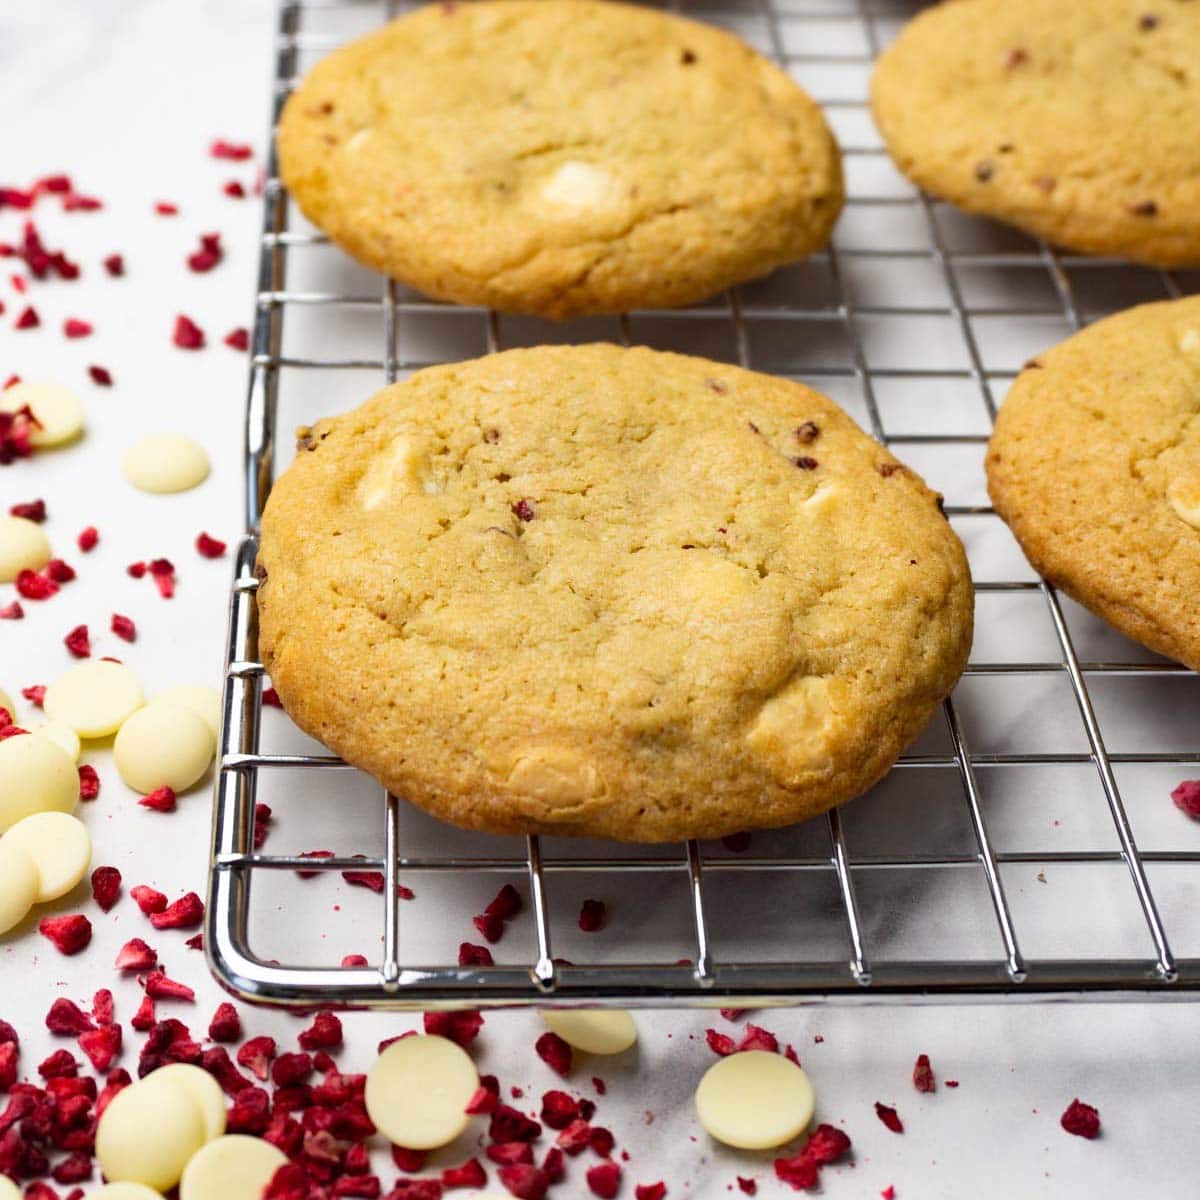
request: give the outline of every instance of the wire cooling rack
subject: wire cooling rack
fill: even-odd
[[[919,5],[891,0],[718,0],[670,6],[730,28],[784,65],[823,105],[843,147],[850,196],[831,249],[798,266],[694,308],[556,325],[432,302],[358,268],[298,216],[269,161],[247,412],[246,526],[232,587],[206,946],[217,977],[247,999],[294,1005],[421,1007],[503,1004],[678,1005],[922,1000],[1183,997],[1200,991],[1200,836],[1167,795],[1200,761],[1198,677],[1124,640],[1035,576],[987,503],[980,464],[997,401],[1025,358],[1110,310],[1200,290],[1200,277],[1069,256],[928,199],[894,172],[871,123],[866,96],[872,58]],[[947,494],[947,513],[967,546],[978,593],[976,641],[968,670],[938,719],[870,794],[814,822],[736,842],[644,847],[552,839],[497,839],[443,827],[330,756],[261,700],[266,681],[257,655],[254,564],[260,515],[276,471],[287,464],[293,426],[348,407],[419,366],[522,344],[603,339],[690,351],[813,382]],[[273,116],[295,81],[320,55],[407,7],[342,0],[285,0],[280,11]],[[481,941],[470,920],[504,882],[515,882],[527,901],[487,966],[457,966],[459,941]],[[609,927],[581,934],[575,918],[585,897],[607,902]],[[274,810],[269,841],[255,850],[256,804]],[[343,871],[382,873],[383,892],[351,886]],[[339,966],[344,951],[365,952],[366,966]],[[305,857],[323,843],[333,856]]]

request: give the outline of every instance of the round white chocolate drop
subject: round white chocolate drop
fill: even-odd
[[[432,1149],[450,1143],[464,1131],[470,1119],[465,1109],[480,1082],[472,1059],[455,1043],[443,1037],[418,1035],[400,1039],[385,1049],[368,1073],[364,1092],[367,1112],[379,1130],[394,1143],[412,1149]]]
[[[23,1200],[23,1193],[11,1179],[7,1174],[0,1174],[0,1200]]]
[[[62,749],[46,738],[29,735],[16,735],[0,741],[0,834],[31,814],[52,811],[68,813],[75,811],[79,798],[79,778],[76,766]]]
[[[115,732],[144,702],[142,688],[135,675],[122,664],[95,659],[74,667],[47,688],[43,703],[47,717],[70,727],[83,739],[94,739],[105,737]]]
[[[695,1102],[700,1123],[713,1138],[728,1145],[744,1149],[765,1149],[780,1146],[798,1136],[811,1122],[815,1101],[812,1087],[804,1070],[779,1053],[753,1050],[735,1053],[721,1059],[708,1069],[697,1088]]]
[[[0,839],[0,936],[22,921],[36,901],[39,887],[39,878],[36,864],[19,846],[6,844]],[[0,1188],[0,1200],[4,1197]],[[0,1174],[0,1180],[7,1178]]]
[[[153,1078],[158,1084],[167,1084],[184,1090],[199,1108],[204,1122],[206,1140],[216,1139],[224,1134],[226,1126],[226,1112],[224,1094],[213,1076],[201,1068],[190,1064],[177,1063],[160,1067],[146,1078]]]
[[[63,750],[73,761],[77,762],[81,751],[81,745],[79,737],[74,730],[62,722],[49,721],[28,727],[31,735],[46,738]]]
[[[162,692],[153,697],[151,703],[155,704],[162,703],[173,704],[190,709],[202,718],[209,727],[215,740],[219,733],[221,696],[217,689],[204,685],[178,685]]]
[[[61,384],[46,382],[22,382],[0,393],[0,410],[14,412],[28,405],[38,423],[30,431],[30,441],[33,446],[43,448],[58,445],[72,440],[82,432],[85,422],[83,405],[75,394]]]
[[[216,1138],[195,1154],[184,1169],[180,1185],[180,1200],[258,1200],[275,1172],[289,1161],[283,1153],[270,1143],[258,1138],[235,1134]]]
[[[75,817],[60,811],[33,813],[14,824],[0,839],[0,846],[14,846],[25,853],[35,864],[39,879],[36,902],[43,903],[58,899],[78,885],[90,867],[92,851],[90,836],[84,824]]]
[[[50,560],[52,552],[49,541],[38,524],[25,518],[0,514],[0,583],[12,582],[24,570],[39,570]]]
[[[162,1194],[142,1184],[131,1182],[111,1182],[89,1193],[88,1200],[163,1200]]]
[[[164,1193],[177,1184],[187,1163],[207,1140],[203,1113],[189,1092],[175,1083],[155,1081],[153,1074],[117,1093],[101,1116],[96,1132],[95,1152],[105,1177],[110,1181],[139,1183]]]
[[[545,1010],[540,1014],[547,1026],[571,1046],[585,1052],[600,1055],[612,1055],[621,1053],[633,1046],[637,1039],[637,1028],[630,1013],[623,1010],[599,1010],[557,1011]]]
[[[193,784],[206,772],[214,750],[214,737],[207,723],[191,709],[174,704],[154,702],[137,711],[122,724],[114,742],[114,762],[123,781],[135,790],[146,794],[165,785],[180,793]]]
[[[129,483],[143,491],[156,494],[175,493],[191,489],[205,480],[210,472],[209,458],[203,447],[192,438],[182,434],[161,433],[146,435],[131,446],[122,461],[122,471]]]

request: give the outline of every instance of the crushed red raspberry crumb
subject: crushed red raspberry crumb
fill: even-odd
[[[227,334],[223,340],[225,345],[238,351],[246,351],[249,346],[249,333],[247,329],[243,327],[236,327]]]
[[[153,969],[157,964],[157,952],[140,938],[134,938],[127,942],[119,951],[114,965],[120,971],[137,971]]]
[[[245,198],[246,194],[245,188],[241,182],[237,180],[230,180],[222,185],[222,193],[228,197],[240,199]]]
[[[14,600],[7,605],[0,607],[0,619],[13,620],[20,620],[24,618],[24,611],[19,602]]]
[[[46,690],[45,686],[39,685],[32,685],[21,689],[22,696],[36,707],[42,708]]]
[[[157,201],[153,206],[155,214],[163,216],[171,216],[178,215],[179,209],[177,205],[171,202],[161,201]]]
[[[522,904],[520,895],[512,884],[506,884],[489,904],[482,913],[473,918],[473,923],[488,943],[495,943],[502,937],[506,921],[520,911]]]
[[[14,412],[0,412],[0,465],[6,465],[18,458],[26,458],[32,455],[33,449],[31,438],[33,429],[40,426],[30,407],[27,404]],[[18,376],[12,376],[5,385],[5,390],[20,380]]]
[[[880,1191],[881,1200],[895,1200],[896,1195],[894,1186],[889,1185]]]
[[[580,1116],[580,1104],[567,1093],[560,1090],[549,1090],[543,1095],[540,1116],[543,1123],[551,1129],[564,1130]]]
[[[1200,780],[1184,780],[1171,793],[1171,798],[1177,808],[1193,819],[1200,820]]]
[[[263,689],[261,698],[264,706],[271,707],[282,708],[282,703],[275,688],[269,687]]]
[[[253,153],[252,145],[246,144],[234,143],[221,139],[217,139],[210,144],[210,153],[213,158],[235,161],[244,161],[250,158]]]
[[[232,1043],[238,1041],[243,1033],[240,1018],[234,1006],[227,1002],[219,1004],[209,1024],[208,1035],[212,1041],[220,1043]]]
[[[176,805],[176,794],[173,789],[168,786],[163,786],[153,791],[140,799],[137,804],[152,811],[162,813],[175,811]]]
[[[74,1001],[64,997],[59,997],[52,1004],[45,1018],[46,1028],[53,1034],[60,1036],[76,1036],[96,1028],[91,1019]]]
[[[622,1172],[620,1166],[616,1162],[609,1161],[594,1165],[586,1171],[586,1178],[589,1189],[597,1196],[605,1200],[612,1200],[619,1190]]]
[[[90,942],[92,934],[92,926],[87,917],[81,914],[43,917],[38,926],[39,932],[51,942],[59,952],[65,955],[73,955],[83,950]]]
[[[137,885],[131,889],[130,894],[144,914],[148,915],[162,912],[167,907],[167,897],[162,893],[146,885]]]
[[[667,1193],[667,1188],[664,1182],[660,1181],[650,1184],[640,1184],[635,1187],[635,1200],[663,1200]]]
[[[108,912],[115,906],[120,894],[122,879],[120,871],[116,868],[111,866],[99,866],[91,873],[91,882],[93,897],[97,904],[104,912]]]
[[[219,233],[200,234],[200,248],[187,257],[186,262],[189,269],[195,272],[203,273],[212,269],[222,261],[224,255]]]
[[[170,978],[159,969],[150,973],[144,982],[146,994],[157,1000],[162,999],[179,1000],[185,1002],[194,1002],[195,994],[193,989],[177,981]]]
[[[104,268],[109,275],[113,277],[120,277],[124,275],[124,263],[123,256],[117,252],[106,257],[102,260]]]
[[[174,595],[176,581],[173,564],[164,557],[150,561],[145,567],[149,571],[162,598],[169,599]]]
[[[59,592],[59,586],[52,580],[29,569],[24,569],[18,573],[15,583],[19,595],[25,599],[39,601],[48,599]]]
[[[499,1168],[498,1174],[501,1181],[509,1192],[520,1200],[543,1200],[551,1180],[544,1171],[529,1164],[513,1164]]]
[[[535,1051],[544,1062],[560,1075],[566,1075],[571,1069],[573,1057],[571,1048],[558,1034],[548,1031],[539,1036],[535,1044]]]
[[[68,339],[78,339],[88,337],[94,332],[93,324],[78,318],[68,318],[64,321],[63,332]]]
[[[205,346],[205,336],[203,330],[184,314],[178,314],[173,328],[172,341],[179,348],[190,350],[199,350]]]
[[[876,1114],[880,1121],[893,1133],[900,1134],[904,1132],[903,1124],[895,1108],[877,1101],[874,1106]]]
[[[31,306],[26,306],[19,315],[15,324],[16,330],[24,330],[38,327],[40,324],[40,320],[36,310]]]
[[[850,1140],[844,1132],[826,1124],[820,1124],[801,1151],[791,1158],[781,1158],[774,1160],[774,1167],[777,1178],[788,1184],[794,1189],[810,1189],[816,1186],[820,1167],[836,1161],[850,1149]]]
[[[13,504],[9,509],[10,515],[32,521],[40,524],[46,520],[47,512],[44,499],[37,499],[33,501]]]
[[[427,1156],[427,1152],[422,1150],[415,1150],[394,1144],[391,1148],[391,1157],[397,1168],[408,1173],[416,1173],[423,1169]]]
[[[385,878],[382,872],[374,871],[349,870],[341,872],[343,879],[352,886],[363,887],[381,895],[385,887]]]
[[[204,916],[204,906],[196,892],[188,892],[160,912],[150,914],[149,919],[154,928],[161,930],[181,928],[192,928],[200,925]]]
[[[77,539],[77,543],[81,552],[88,553],[99,543],[99,533],[95,527],[89,526],[80,532]]]
[[[100,386],[109,387],[113,385],[113,377],[110,371],[106,368],[99,365],[94,364],[87,366],[88,373],[93,382]]]
[[[1100,1116],[1096,1108],[1075,1098],[1063,1113],[1060,1119],[1061,1127],[1071,1134],[1091,1140],[1097,1138],[1100,1132]]]
[[[77,574],[73,568],[62,559],[52,558],[47,563],[44,569],[45,576],[57,584],[62,584],[73,581]]]
[[[136,637],[136,626],[132,619],[122,614],[113,613],[111,619],[111,631],[117,636],[127,642],[133,642]]]
[[[913,1070],[913,1082],[915,1089],[919,1092],[927,1093],[934,1092],[936,1088],[935,1079],[928,1054],[920,1054],[916,1059]]]
[[[604,902],[593,899],[585,899],[582,904],[578,920],[580,930],[586,932],[595,932],[600,930],[606,925],[607,913]]]
[[[458,962],[459,966],[478,965],[489,966],[494,965],[494,959],[487,947],[466,942],[462,942],[459,947],[458,956]]]
[[[478,1159],[472,1158],[459,1167],[443,1169],[441,1176],[441,1182],[444,1188],[457,1188],[461,1187],[476,1188],[482,1188],[487,1182],[486,1172]]]
[[[303,1050],[333,1049],[342,1045],[343,1039],[343,1032],[340,1020],[334,1013],[322,1011],[316,1014],[312,1025],[298,1035],[298,1042]]]
[[[203,556],[209,558],[218,558],[225,554],[227,546],[225,542],[217,539],[205,532],[201,532],[196,539],[195,545],[198,552]]]
[[[89,639],[89,633],[87,625],[79,625],[70,631],[63,640],[66,647],[73,656],[79,658],[85,658],[90,657],[91,651]]]
[[[744,1194],[752,1196],[757,1194],[757,1182],[752,1178],[737,1176],[736,1181],[739,1188]]]
[[[120,1053],[122,1042],[122,1027],[117,1024],[109,1024],[79,1036],[78,1045],[97,1072],[105,1072],[110,1068]]]
[[[464,1048],[475,1040],[483,1025],[483,1016],[476,1010],[463,1010],[452,1012],[426,1012],[423,1017],[423,1026],[426,1033],[446,1037]]]

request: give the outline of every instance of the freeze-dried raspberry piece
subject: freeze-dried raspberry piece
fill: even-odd
[[[363,955],[354,953],[343,956],[340,965],[343,967],[364,967],[368,965],[368,959]]]
[[[760,1050],[773,1053],[778,1051],[778,1042],[774,1034],[758,1026],[748,1023],[744,1037],[738,1046],[739,1051]]]
[[[227,1095],[234,1096],[244,1090],[253,1086],[236,1068],[223,1046],[213,1046],[203,1052],[200,1064],[203,1069],[213,1076]]]
[[[466,942],[462,942],[459,947],[458,956],[458,966],[478,965],[490,966],[495,964],[492,954],[486,947]]]
[[[88,626],[84,624],[73,628],[64,638],[64,645],[73,656],[79,658],[88,658],[91,653]]]
[[[223,341],[225,345],[235,350],[243,352],[247,350],[249,346],[249,331],[243,327],[237,327],[232,330],[224,337]]]
[[[192,1003],[195,999],[194,990],[187,986],[166,976],[160,969],[150,972],[144,983],[146,994],[156,999],[171,999]]]
[[[1075,1098],[1063,1113],[1060,1119],[1061,1127],[1071,1134],[1091,1140],[1097,1138],[1100,1132],[1100,1117],[1096,1108]]]
[[[144,995],[138,1009],[130,1020],[131,1026],[136,1030],[143,1032],[150,1030],[156,1023],[155,1003],[152,997]]]
[[[442,1194],[442,1183],[436,1179],[402,1179],[397,1181],[396,1185],[388,1195],[387,1200],[441,1200]]]
[[[318,859],[334,857],[334,852],[329,850],[315,850],[308,852],[303,852],[297,857]],[[294,872],[299,878],[304,879],[314,878],[323,872],[298,869]]]
[[[66,997],[59,997],[52,1004],[45,1018],[46,1027],[53,1034],[61,1036],[76,1036],[95,1028],[91,1018],[76,1004]]]
[[[500,1168],[497,1174],[507,1190],[519,1200],[542,1200],[550,1184],[550,1180],[546,1173],[530,1164],[514,1164]]]
[[[131,889],[130,894],[145,915],[161,913],[167,907],[167,897],[162,893],[146,885],[137,885]]]
[[[99,535],[97,529],[90,525],[80,532],[77,539],[77,543],[81,552],[88,553],[99,543]]]
[[[150,573],[159,592],[164,599],[169,599],[174,595],[176,579],[173,564],[165,558],[153,560],[147,564],[146,568]]]
[[[239,1015],[233,1005],[227,1002],[219,1004],[210,1021],[208,1036],[212,1041],[230,1043],[235,1042],[241,1037],[242,1029]]]
[[[582,904],[578,920],[580,930],[586,932],[593,932],[601,930],[606,923],[607,915],[605,903],[594,899],[585,899]]]
[[[100,779],[94,767],[89,764],[83,764],[78,767],[79,787],[79,796],[81,801],[90,801],[96,799],[100,793]]]
[[[264,706],[269,707],[282,708],[282,703],[275,688],[270,687],[262,689],[261,699]],[[313,852],[315,856],[321,852]]]
[[[478,1035],[483,1024],[483,1016],[476,1010],[464,1010],[452,1012],[427,1012],[422,1016],[425,1033],[445,1037],[465,1048],[473,1042]]]
[[[38,1067],[38,1073],[47,1080],[51,1079],[77,1076],[79,1065],[77,1060],[66,1049],[60,1049],[55,1051],[44,1060]]]
[[[497,1107],[491,1117],[488,1137],[495,1142],[507,1142],[532,1141],[538,1138],[542,1131],[541,1125],[510,1106],[501,1104]]]
[[[177,205],[171,202],[163,201],[158,201],[154,203],[153,210],[157,215],[166,216],[173,216],[178,215],[179,209]]]
[[[663,1200],[667,1193],[667,1188],[664,1182],[660,1181],[650,1184],[640,1184],[635,1187],[635,1200]]]
[[[350,870],[341,872],[342,877],[348,884],[366,888],[381,895],[385,887],[385,878],[382,872],[374,871],[366,871]]]
[[[61,585],[72,581],[78,576],[74,569],[62,559],[51,558],[43,569],[44,576]]]
[[[157,956],[156,951],[140,938],[133,938],[124,945],[118,953],[114,964],[117,970],[133,972],[152,969],[157,965]]]
[[[1170,794],[1175,806],[1190,817],[1200,820],[1200,780],[1184,780]]]
[[[490,1114],[496,1111],[499,1103],[499,1086],[495,1076],[485,1075],[480,1078],[480,1085],[472,1095],[466,1106],[464,1111],[471,1115],[477,1115]]]
[[[33,306],[29,305],[22,310],[15,323],[14,327],[18,330],[25,330],[38,327],[40,324],[40,319],[36,310]]]
[[[916,1059],[913,1070],[913,1085],[918,1092],[928,1093],[934,1092],[936,1088],[935,1079],[928,1054],[920,1054]]]
[[[184,314],[178,314],[173,328],[172,337],[173,344],[180,348],[188,350],[198,350],[205,347],[205,333],[197,324]]]
[[[176,793],[168,786],[162,786],[143,797],[138,801],[139,805],[156,812],[171,812],[175,810],[176,804]]]
[[[203,556],[209,558],[218,558],[225,554],[227,547],[226,543],[215,538],[205,532],[201,532],[196,539],[195,545],[198,552]]]
[[[19,1050],[16,1042],[0,1043],[0,1091],[5,1091],[11,1088],[17,1079]]]
[[[299,1034],[298,1042],[303,1050],[333,1049],[343,1044],[343,1029],[339,1018],[334,1013],[322,1011],[317,1013],[311,1026]]]
[[[34,450],[31,439],[33,430],[40,426],[29,406],[25,405],[15,412],[0,412],[0,465],[8,464],[19,458],[25,458],[31,456]],[[5,390],[15,382],[19,382],[19,376],[12,376],[5,385]]]
[[[63,330],[64,336],[70,339],[77,339],[90,336],[94,331],[93,324],[78,318],[68,318],[64,321]]]
[[[135,624],[132,619],[125,615],[113,613],[110,622],[111,631],[117,636],[127,642],[134,642],[137,633]]]
[[[550,1090],[543,1094],[540,1116],[544,1124],[553,1130],[563,1130],[579,1117],[579,1103],[567,1093],[560,1090]]]
[[[222,193],[228,197],[240,199],[245,198],[246,194],[245,188],[241,182],[237,180],[229,180],[222,185]]]
[[[120,277],[124,275],[124,263],[123,256],[118,253],[114,253],[107,256],[102,260],[104,268],[109,275],[113,277]]]
[[[257,851],[262,848],[269,834],[272,820],[272,809],[264,803],[257,802],[254,809],[255,814],[253,830],[253,849]]]
[[[277,1057],[272,1065],[271,1076],[274,1083],[280,1087],[286,1087],[305,1082],[312,1073],[313,1065],[311,1056],[307,1053],[285,1052]]]
[[[122,880],[121,872],[113,866],[99,866],[91,873],[92,896],[102,911],[107,912],[113,908],[119,898]]]
[[[204,904],[195,892],[189,892],[160,912],[150,914],[150,923],[158,930],[196,927],[202,922],[204,915]]]
[[[80,913],[58,916],[43,917],[38,926],[39,932],[51,942],[59,952],[65,955],[73,955],[83,950],[90,942],[92,934],[92,927],[88,918]]]
[[[447,1168],[442,1171],[441,1180],[443,1187],[450,1189],[459,1187],[480,1188],[486,1185],[487,1177],[484,1168],[476,1158],[472,1158],[458,1168]]]
[[[51,1173],[56,1182],[62,1184],[77,1183],[91,1180],[93,1176],[93,1165],[91,1156],[87,1152],[77,1151],[55,1165]],[[77,1188],[67,1196],[74,1194],[83,1195],[82,1190]],[[27,1191],[26,1196],[32,1200],[31,1193]]]
[[[530,1142],[517,1141],[493,1143],[485,1147],[485,1153],[488,1158],[501,1165],[532,1164],[533,1160],[533,1151]]]
[[[236,1059],[238,1064],[250,1070],[258,1079],[265,1081],[269,1074],[269,1064],[276,1054],[276,1042],[271,1036],[262,1035],[248,1040],[237,1050]]]
[[[588,1121],[581,1118],[573,1120],[563,1128],[556,1140],[556,1145],[567,1154],[572,1156],[576,1155],[589,1146],[591,1129]]]
[[[14,601],[0,608],[0,619],[11,620],[19,620],[24,618],[24,610],[18,601]]]
[[[427,1152],[423,1150],[415,1150],[397,1145],[391,1145],[391,1155],[393,1162],[400,1170],[410,1173],[418,1172],[423,1169],[427,1156]]]
[[[739,1188],[743,1193],[752,1196],[757,1194],[757,1182],[752,1178],[737,1176],[736,1181]]]
[[[99,386],[110,387],[113,385],[113,377],[110,370],[100,365],[94,364],[90,364],[87,368],[88,374],[92,381]]]
[[[220,263],[225,253],[220,243],[220,235],[216,233],[200,235],[200,248],[187,257],[186,262],[189,269],[195,272],[202,273],[207,272]]]
[[[723,1057],[734,1053],[737,1048],[733,1038],[714,1029],[710,1028],[705,1031],[706,1040],[709,1047],[715,1054]]]
[[[562,1075],[566,1075],[572,1067],[572,1049],[558,1034],[548,1031],[539,1036],[535,1044],[535,1050],[539,1057],[553,1070]]]
[[[895,1200],[896,1195],[894,1186],[889,1185],[880,1191],[881,1200]]]
[[[40,524],[46,520],[47,512],[44,499],[37,499],[29,502],[14,503],[9,509],[10,515],[32,521]]]
[[[597,1196],[605,1200],[612,1200],[616,1195],[620,1186],[622,1172],[620,1166],[615,1162],[610,1160],[594,1165],[586,1171],[586,1178],[589,1189]]]
[[[249,159],[253,153],[252,145],[235,143],[221,139],[217,139],[210,144],[210,155],[215,158],[236,161],[243,161]]]
[[[851,1143],[848,1135],[835,1127],[822,1123],[814,1130],[803,1150],[821,1166],[834,1162],[849,1150]]]
[[[25,599],[38,601],[45,600],[57,594],[59,587],[54,581],[29,569],[23,569],[18,574],[15,581],[16,588],[20,596]]]
[[[122,1044],[122,1030],[119,1024],[109,1024],[82,1034],[78,1039],[78,1044],[81,1050],[87,1057],[96,1071],[103,1072],[108,1070],[120,1053]]]
[[[893,1133],[900,1134],[904,1133],[903,1124],[895,1108],[877,1101],[874,1106],[876,1114],[880,1121]]]
[[[97,1025],[108,1025],[114,1022],[114,1001],[112,991],[106,988],[101,988],[94,993],[92,1004],[92,1017]]]

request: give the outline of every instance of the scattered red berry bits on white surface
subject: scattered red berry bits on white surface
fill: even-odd
[[[604,928],[607,918],[607,912],[604,902],[594,899],[585,899],[582,904],[578,920],[580,930],[586,932],[596,932]]]
[[[90,526],[82,530],[78,536],[77,541],[78,546],[81,552],[88,553],[96,547],[100,540],[98,531],[95,527]]]
[[[737,1176],[736,1181],[739,1189],[745,1194],[753,1196],[757,1194],[757,1182],[752,1178]]]
[[[227,547],[226,543],[215,538],[205,532],[201,532],[196,539],[195,546],[200,555],[207,558],[219,558],[225,554]]]
[[[178,314],[173,328],[172,339],[174,345],[182,349],[197,350],[204,348],[205,344],[205,335],[202,329],[186,315]]]
[[[269,707],[282,708],[282,703],[276,690],[273,687],[263,688],[261,699],[264,706]]]
[[[106,368],[100,365],[92,364],[87,367],[89,376],[96,385],[104,387],[109,387],[113,386],[113,377],[110,371]]]
[[[571,1069],[573,1057],[570,1045],[558,1035],[550,1030],[539,1036],[535,1044],[535,1050],[540,1059],[558,1074],[565,1076]]]
[[[476,1010],[463,1010],[454,1012],[428,1012],[423,1015],[423,1027],[427,1034],[444,1037],[465,1048],[476,1039],[483,1025],[483,1016]]]
[[[113,612],[111,619],[111,631],[118,637],[127,642],[133,642],[136,638],[136,626],[130,617]]]
[[[224,253],[220,239],[220,233],[200,234],[200,247],[186,258],[186,264],[193,272],[204,273],[213,269],[223,259]]]
[[[76,658],[85,658],[90,657],[91,652],[88,627],[84,624],[73,628],[64,639],[64,643],[69,652]]]
[[[235,1043],[242,1037],[242,1027],[239,1015],[233,1005],[227,1002],[219,1004],[209,1024],[208,1036],[212,1041],[220,1043]]]
[[[100,793],[100,780],[95,768],[89,764],[83,764],[78,767],[79,785],[79,796],[81,801],[90,801],[96,799]]]
[[[225,345],[235,350],[243,352],[247,350],[249,346],[249,331],[243,327],[237,327],[232,330],[224,337],[223,341]]]
[[[70,956],[79,953],[89,944],[92,936],[92,926],[87,917],[81,914],[43,917],[38,926],[39,932],[51,942],[60,953]]]
[[[635,1200],[663,1200],[667,1193],[667,1188],[664,1182],[660,1181],[649,1184],[640,1184],[635,1187]]]
[[[103,866],[95,868],[91,875],[91,882],[93,898],[102,911],[107,912],[113,908],[119,899],[122,880],[121,873],[117,868],[109,866]]]
[[[60,996],[52,1004],[45,1018],[46,1028],[53,1034],[59,1036],[76,1036],[95,1028],[91,1018],[70,999]]]
[[[242,199],[246,197],[246,192],[242,183],[236,180],[228,180],[222,187],[222,191],[224,195],[231,198]]]
[[[1075,1098],[1063,1113],[1060,1119],[1061,1126],[1068,1133],[1091,1140],[1097,1138],[1100,1132],[1100,1116],[1096,1108]]]
[[[176,809],[176,795],[173,789],[168,786],[163,786],[150,792],[138,801],[139,805],[152,811],[161,813],[172,812]]]
[[[484,946],[464,942],[459,945],[458,958],[458,965],[463,966],[478,965],[489,966],[494,965],[494,960],[490,951]]]
[[[900,1134],[904,1132],[903,1124],[895,1108],[877,1101],[874,1106],[876,1114],[880,1121],[893,1133]]]
[[[502,937],[505,923],[519,912],[522,906],[521,896],[512,884],[505,884],[497,895],[489,904],[482,913],[473,918],[473,923],[488,943],[495,943]]]
[[[794,1157],[775,1159],[774,1166],[776,1177],[796,1190],[814,1188],[818,1181],[820,1167],[836,1161],[850,1150],[850,1138],[842,1131],[827,1124],[821,1124],[813,1132],[805,1146]]]
[[[26,330],[38,327],[40,324],[40,319],[36,310],[33,306],[26,306],[19,315],[15,323],[15,329],[20,330]]]
[[[107,255],[103,260],[103,264],[104,268],[109,275],[113,277],[120,277],[124,275],[125,271],[123,256],[118,253]]]
[[[613,1200],[620,1187],[622,1172],[620,1167],[616,1162],[608,1161],[593,1166],[587,1170],[586,1175],[587,1184],[592,1193],[604,1200]]]
[[[913,1085],[918,1092],[927,1093],[934,1092],[936,1088],[935,1079],[928,1054],[920,1054],[915,1061],[913,1071]]]
[[[165,599],[173,598],[176,583],[175,570],[173,564],[165,558],[153,560],[147,564],[147,568],[153,579],[161,597]]]
[[[1171,793],[1171,798],[1177,808],[1193,819],[1200,820],[1200,780],[1184,780]]]
[[[162,893],[146,885],[137,885],[131,889],[130,894],[142,912],[147,915],[162,912],[167,906],[167,897]]]
[[[157,964],[157,952],[140,938],[134,938],[127,942],[120,950],[114,964],[117,970],[132,972],[153,969]]]
[[[24,610],[18,601],[13,601],[6,605],[0,608],[0,619],[9,620],[19,620],[24,618]]]
[[[251,145],[230,142],[223,139],[215,139],[210,146],[210,154],[213,158],[234,161],[245,161],[252,157],[253,150]]]
[[[177,205],[171,202],[163,201],[158,201],[154,203],[153,209],[156,214],[162,216],[177,216],[180,210]]]
[[[150,921],[154,928],[161,930],[183,928],[193,928],[200,925],[204,916],[204,904],[195,892],[188,892],[178,900],[168,906],[160,912],[150,913]]]
[[[299,1034],[298,1043],[303,1050],[309,1051],[335,1049],[343,1044],[343,1032],[340,1019],[333,1013],[324,1011],[317,1013],[311,1026]]]
[[[11,506],[9,510],[10,515],[23,518],[40,524],[46,520],[47,513],[45,501],[40,498],[32,501],[16,503]]]
[[[64,321],[63,330],[64,336],[70,339],[78,339],[88,337],[94,332],[93,324],[78,318],[71,317]]]

